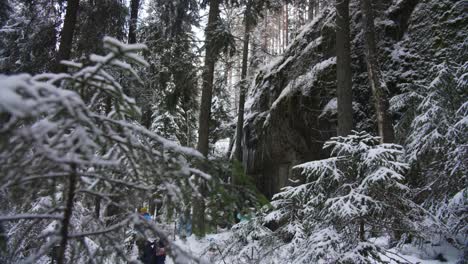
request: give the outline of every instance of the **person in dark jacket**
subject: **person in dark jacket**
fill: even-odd
[[[152,264],[156,263],[156,257],[154,243],[151,242],[147,240],[143,248],[143,253],[141,257],[141,261],[145,264]]]
[[[160,239],[159,240],[159,241],[154,240],[155,250],[155,260],[154,264],[165,264],[166,254],[166,246],[164,242]]]
[[[166,248],[165,243],[161,240],[154,240],[153,242],[147,241],[143,248],[143,253],[140,258],[141,262],[145,264],[165,264],[166,254]]]

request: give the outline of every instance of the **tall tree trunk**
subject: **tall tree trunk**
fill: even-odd
[[[67,3],[66,13],[63,27],[61,33],[60,43],[58,52],[54,72],[65,72],[67,68],[63,65],[60,64],[60,61],[65,60],[69,60],[70,58],[75,27],[76,26],[77,14],[79,6],[79,0],[68,0]]]
[[[209,124],[211,107],[213,84],[215,63],[217,58],[217,49],[213,41],[214,33],[218,24],[219,8],[220,0],[210,0],[210,6],[207,26],[205,31],[206,41],[205,66],[202,78],[203,78],[201,104],[200,108],[199,125],[198,133],[199,135],[197,147],[198,151],[205,156],[208,156],[209,148]],[[195,233],[200,236],[204,236],[206,231],[205,220],[205,204],[203,199],[204,197],[199,198],[195,197],[193,202],[194,208],[194,217],[193,221]],[[202,185],[201,190],[202,197],[204,195],[205,189]]]
[[[371,87],[374,99],[376,115],[377,115],[378,131],[379,135],[381,138],[381,142],[390,143],[394,141],[394,133],[391,116],[389,114],[389,104],[386,86],[382,76],[379,64],[375,36],[375,32],[373,8],[370,0],[361,0],[363,14],[366,46],[366,54],[368,75],[369,83]]]
[[[76,165],[73,164],[71,167],[71,174],[69,178],[68,190],[66,187],[64,190],[63,197],[67,197],[63,221],[62,219],[60,234],[61,237],[60,246],[58,250],[57,263],[62,264],[66,263],[65,258],[66,249],[68,240],[69,229],[71,217],[72,217],[75,193],[77,182],[78,174],[77,176]]]
[[[308,5],[308,19],[309,21],[313,20],[314,16],[314,10],[315,4],[315,0],[309,0]]]
[[[268,11],[266,11],[266,14],[263,20],[262,35],[262,39],[263,39],[261,47],[262,49],[262,54],[269,52],[268,49],[268,45],[269,41],[268,36],[268,26],[267,28],[268,22]],[[265,57],[263,54],[262,59],[262,61],[265,62]]]
[[[283,41],[283,36],[282,31],[283,33],[282,23],[283,9],[281,8],[279,12],[277,20],[278,24],[278,53],[280,54],[282,53]]]
[[[247,86],[247,78],[248,58],[250,35],[250,17],[251,5],[250,0],[247,4],[246,10],[244,14],[244,34],[243,47],[242,60],[241,79],[241,83],[239,93],[239,103],[238,112],[237,129],[236,138],[235,157],[238,161],[242,162],[242,144],[243,134],[244,112],[245,101]]]
[[[206,39],[205,64],[203,75],[202,93],[200,110],[199,123],[199,128],[198,133],[199,135],[197,148],[199,152],[206,156],[208,155],[209,141],[208,143],[209,133],[209,125],[211,105],[214,74],[214,70],[217,56],[216,52],[217,52],[213,42],[214,32],[218,23],[219,9],[219,0],[211,0],[208,21],[208,23],[205,32]]]
[[[315,13],[315,16],[318,16],[320,12],[320,1],[322,0],[316,0],[314,1],[315,5],[314,9]],[[349,1],[347,2],[349,3]],[[349,4],[347,5],[349,6]]]
[[[285,5],[284,16],[284,33],[285,31],[284,40],[284,44],[285,48],[284,49],[288,46],[289,42],[289,13],[288,4],[286,1]]]
[[[338,123],[337,134],[340,136],[346,136],[351,132],[353,124],[352,97],[352,85],[351,66],[350,45],[349,12],[349,0],[336,0],[336,40],[337,66],[337,92],[338,114]]]
[[[128,43],[132,44],[136,43],[136,33],[138,17],[139,8],[140,4],[140,0],[131,0],[130,7],[130,19],[129,24]]]

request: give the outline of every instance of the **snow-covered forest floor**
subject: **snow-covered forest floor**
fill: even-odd
[[[167,264],[385,264],[436,263],[468,264],[468,16],[466,0],[247,0],[232,1],[156,0],[0,0],[0,264],[151,264],[167,255]],[[179,225],[194,235],[184,238],[176,236]],[[196,39],[194,27],[205,33],[205,38]]]
[[[185,239],[176,236],[175,243],[185,250],[208,263],[218,264],[237,263],[279,264],[294,264],[291,262],[287,261],[288,252],[279,248],[274,256],[285,256],[281,258],[272,259],[267,256],[260,258],[255,250],[251,256],[244,255],[240,260],[237,255],[235,260],[233,257],[225,257],[221,255],[230,250],[226,246],[233,232],[225,230],[215,234],[209,234],[205,237],[200,239],[193,235]],[[460,259],[462,252],[454,248],[445,242],[440,244],[422,244],[418,246],[414,245],[404,245],[400,247],[388,248],[388,238],[384,237],[368,239],[376,244],[388,249],[386,254],[394,259],[392,260],[382,254],[382,258],[390,263],[399,263],[394,260],[397,260],[405,263],[438,264],[456,264]],[[172,258],[168,257],[167,264],[173,264]],[[251,261],[244,262],[250,258]]]

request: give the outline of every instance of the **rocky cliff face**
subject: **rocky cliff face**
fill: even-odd
[[[323,15],[312,22],[299,34],[284,55],[261,70],[256,79],[247,103],[248,110],[244,127],[244,141],[243,160],[247,173],[254,176],[255,181],[260,190],[266,195],[270,197],[289,182],[292,166],[308,160],[318,159],[323,156],[321,148],[323,141],[333,135],[335,128],[334,120],[322,111],[327,102],[333,98],[335,83],[335,35],[333,25],[334,15],[330,10],[326,10]],[[332,113],[333,107],[329,107]]]
[[[243,162],[247,173],[253,176],[258,187],[269,198],[282,187],[290,183],[287,179],[297,179],[291,168],[295,165],[308,161],[322,158],[327,155],[322,148],[323,142],[335,134],[336,122],[336,94],[334,9],[330,7],[319,17],[310,22],[295,39],[283,56],[263,68],[256,77],[251,89],[247,103],[247,114],[244,126]],[[456,32],[464,32],[463,25],[466,20],[466,3],[462,0],[395,0],[376,2],[377,18],[375,22],[379,37],[380,59],[388,87],[393,95],[411,87],[414,83],[423,81],[428,76],[431,67],[465,50],[466,44],[463,35]],[[362,17],[359,8],[359,1],[351,1],[353,81],[355,128],[359,130],[375,131],[372,104],[367,81],[367,76],[360,22]],[[399,113],[395,111],[395,118],[398,122]],[[466,59],[466,53],[459,60]],[[401,141],[404,135],[400,134]]]

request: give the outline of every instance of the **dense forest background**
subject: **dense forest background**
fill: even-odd
[[[159,237],[168,242],[168,254],[175,263],[197,263],[206,261],[175,242],[171,224],[179,219],[191,219],[193,231],[199,239],[222,230],[229,235],[217,247],[211,261],[215,263],[413,263],[403,256],[413,247],[431,261],[467,263],[468,253],[468,167],[468,96],[467,3],[463,0],[202,0],[0,0],[0,263],[137,263],[136,239]],[[147,221],[137,213],[139,207],[147,207],[157,221]],[[236,225],[238,213],[250,216]]]

